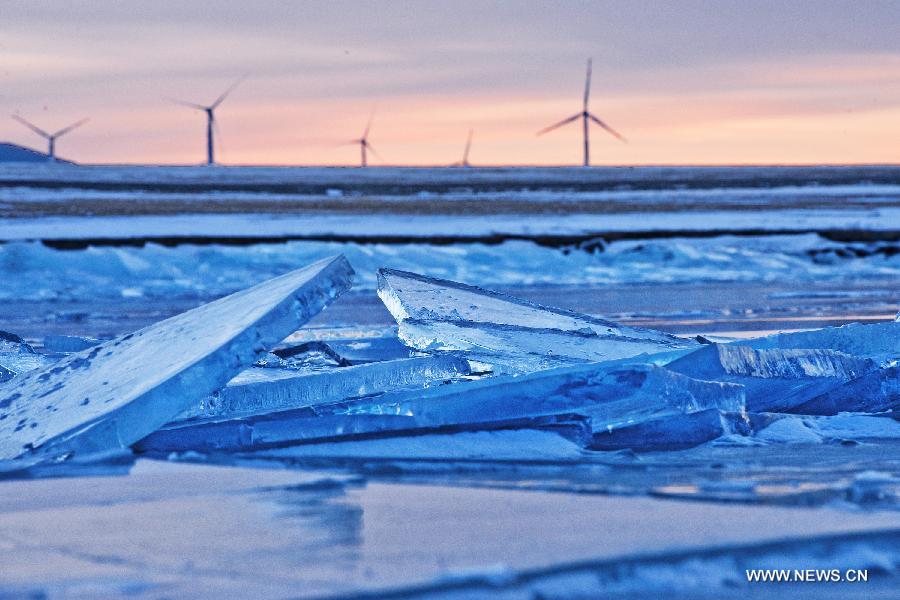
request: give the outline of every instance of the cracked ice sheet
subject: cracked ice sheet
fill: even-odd
[[[0,545],[8,552],[0,576],[0,590],[46,592],[54,597],[115,597],[140,591],[137,597],[178,597],[209,598],[253,596],[258,599],[342,595],[361,590],[380,590],[451,579],[463,573],[506,572],[587,560],[615,560],[631,556],[695,551],[833,534],[883,531],[900,526],[900,517],[890,512],[857,513],[830,509],[799,509],[677,502],[637,497],[626,498],[541,492],[382,483],[310,475],[284,470],[225,468],[140,461],[128,477],[88,479],[74,492],[70,480],[0,482]],[[546,523],[555,524],[549,536]]]
[[[70,355],[52,366],[27,373],[0,387],[0,460],[21,458],[37,462],[64,457],[74,451],[85,454],[100,453],[128,446],[164,424],[192,402],[204,398],[257,360],[262,353],[305,323],[349,287],[353,271],[342,256],[315,263],[150,326],[139,331]]]
[[[378,294],[399,325],[399,337],[413,348],[428,351],[461,351],[467,356],[512,372],[526,372],[579,362],[596,362],[697,347],[697,342],[653,330],[624,326],[605,320],[561,309],[546,307],[500,293],[458,283],[390,269],[381,269],[378,273]]]

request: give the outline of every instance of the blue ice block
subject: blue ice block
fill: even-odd
[[[390,269],[381,269],[378,273],[378,294],[399,325],[399,337],[410,347],[424,351],[458,352],[470,359],[492,365],[497,372],[524,373],[571,364],[611,360],[697,347],[699,343],[653,330],[622,326],[609,321],[561,309],[545,307],[504,294],[458,283]]]
[[[0,461],[16,459],[35,462],[60,460],[70,456],[98,453],[128,446],[170,421],[174,416],[220,388],[349,288],[353,272],[344,257],[334,257],[286,274],[129,334],[68,356],[53,365],[24,374],[0,388]]]
[[[287,369],[254,368],[241,373],[222,389],[185,410],[174,419],[173,423],[191,420],[224,420],[257,415],[334,402],[382,392],[389,389],[422,388],[434,383],[459,378],[468,374],[468,362],[455,356],[425,356],[324,370],[299,371]]]
[[[831,350],[768,349],[758,350],[746,346],[711,344],[668,363],[667,368],[694,378],[735,383],[745,386],[747,410],[755,412],[777,412],[790,411],[819,395],[857,378],[878,370],[877,364],[870,359],[851,356]]]
[[[744,409],[743,388],[739,385],[695,380],[660,367],[642,364],[625,365],[613,363],[562,368],[521,376],[503,376],[412,391],[390,392],[374,396],[258,417],[212,423],[171,425],[151,435],[137,446],[141,450],[159,452],[190,450],[237,450],[365,435],[408,433],[450,428],[461,429],[489,429],[501,427],[540,427],[557,421],[584,420],[591,432],[608,431],[635,425],[651,419],[676,416],[712,409],[741,413]]]
[[[736,342],[736,344],[758,349],[823,349],[832,350],[855,356],[870,358],[883,365],[900,358],[900,321],[866,324],[852,324],[807,331],[778,334],[761,338]]]

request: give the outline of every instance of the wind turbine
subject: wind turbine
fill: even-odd
[[[465,167],[471,167],[468,158],[471,146],[473,134],[473,131],[470,127],[468,134],[463,156],[461,161],[455,163],[450,166]]]
[[[199,110],[205,112],[207,119],[207,165],[212,165],[215,163],[214,156],[214,130],[218,130],[214,111],[243,80],[243,77],[236,81],[219,96],[212,104],[207,106],[175,99],[169,99],[178,104]]]
[[[371,151],[376,157],[381,158],[379,154],[374,149],[368,140],[368,136],[374,117],[375,112],[374,109],[368,121],[364,131],[360,138],[349,141],[347,144],[359,144],[361,155],[361,167],[367,167],[367,151]]]
[[[583,137],[584,151],[583,166],[587,167],[590,163],[589,132],[589,120],[594,122],[613,136],[623,142],[626,142],[625,138],[593,114],[588,111],[592,68],[592,60],[588,58],[586,79],[582,111],[553,125],[541,130],[536,134],[539,136],[582,118],[583,130]]]
[[[19,122],[48,141],[48,159],[51,163],[56,160],[55,151],[55,145],[56,139],[82,125],[88,121],[88,118],[83,119],[56,132],[51,134],[39,128],[18,115],[12,115],[12,118]]]

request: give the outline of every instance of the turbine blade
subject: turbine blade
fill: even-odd
[[[209,108],[214,109],[225,100],[228,95],[241,83],[246,79],[246,75],[239,78],[230,86],[211,104]]]
[[[13,119],[19,122],[34,132],[41,136],[47,138],[51,138],[50,134],[32,124],[23,118],[17,115],[12,115]]]
[[[471,146],[473,134],[473,130],[470,128],[469,130],[466,144],[462,161],[463,164],[468,163],[468,159],[469,153]]]
[[[376,110],[377,109],[373,108],[368,121],[362,137],[363,140],[367,139],[375,114]]]
[[[54,138],[61,136],[79,127],[89,121],[89,118],[85,118],[67,127],[56,132],[51,136]]]
[[[208,107],[195,103],[184,101],[177,99],[169,97],[164,97],[169,101],[179,105],[204,111],[206,111]]]
[[[380,160],[384,160],[382,156],[377,152],[367,140],[363,140],[362,143],[372,154]]]
[[[599,119],[592,114],[588,114],[589,118],[602,128],[615,137],[624,143],[627,143],[627,140],[621,135],[609,126]]]
[[[536,135],[540,136],[565,125],[578,119],[582,117],[581,112],[543,129],[539,131]]]
[[[586,79],[583,104],[584,110],[587,113],[590,92],[590,88],[592,71],[592,60],[590,57],[587,62],[587,66]]]

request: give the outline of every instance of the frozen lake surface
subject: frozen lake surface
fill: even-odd
[[[0,166],[0,239],[106,240],[147,239],[170,241],[190,239],[263,240],[276,238],[348,241],[495,241],[507,239],[539,239],[553,244],[603,237],[742,232],[826,232],[844,237],[876,232],[878,238],[896,239],[900,226],[900,170],[896,167],[765,167],[475,168],[375,168],[364,170],[341,168],[191,167],[79,167],[70,165],[8,166]]]
[[[896,598],[900,560],[900,424],[888,413],[877,415],[798,416],[776,419],[753,437],[725,436],[689,449],[645,452],[585,450],[567,435],[512,426],[496,431],[427,432],[207,455],[192,452],[113,456],[106,463],[41,469],[0,480],[0,597],[98,598],[259,597],[535,598],[597,596],[698,598],[792,596],[813,598]],[[288,339],[294,344],[397,336],[397,324],[375,293],[377,268],[388,267],[495,289],[526,300],[687,337],[742,338],[856,322],[888,322],[900,311],[900,167],[530,169],[332,169],[1,166],[0,179],[0,330],[19,333],[40,352],[48,335],[114,338],[328,256],[344,253],[358,274],[354,287]],[[868,584],[747,584],[745,569],[868,569]]]

